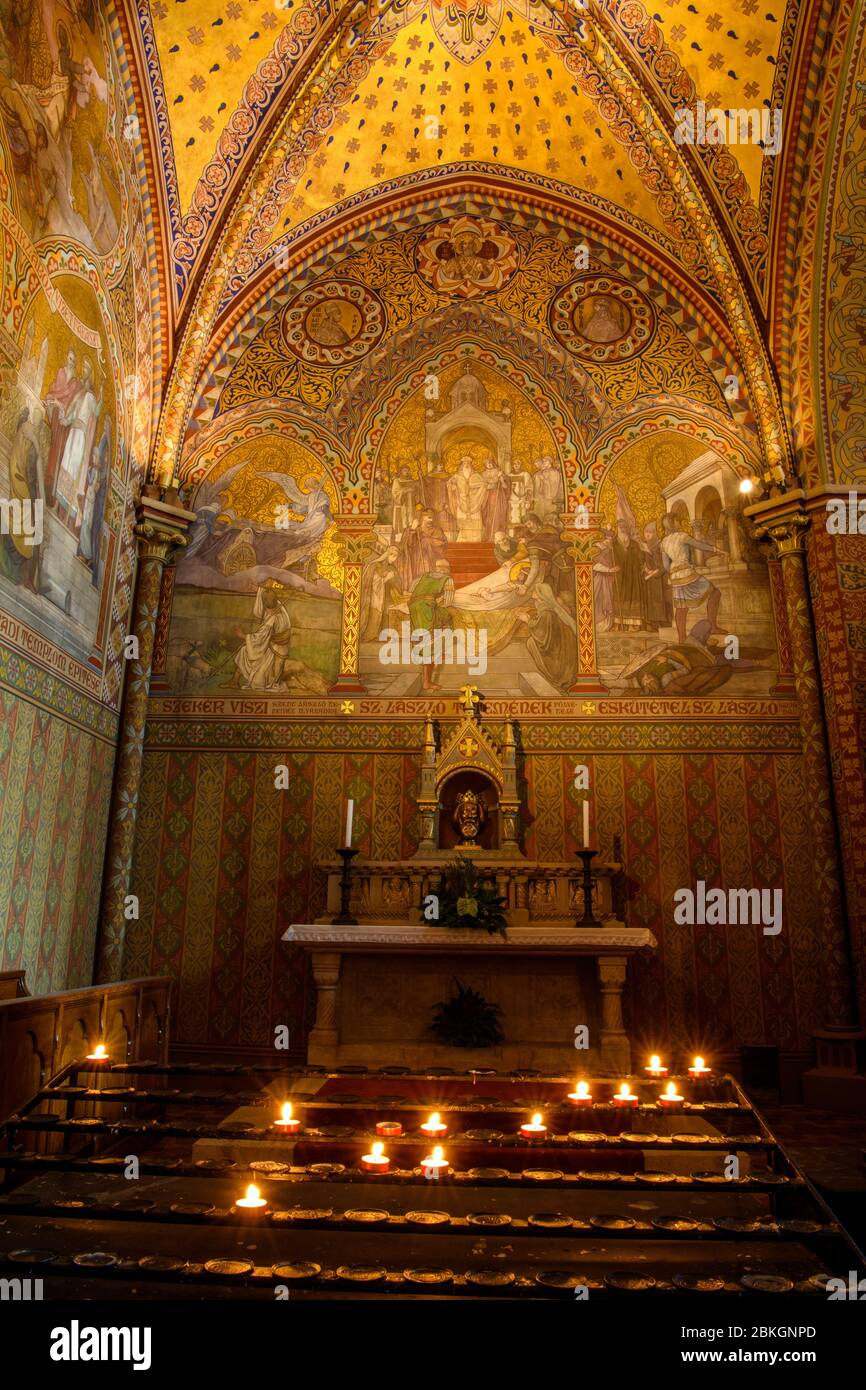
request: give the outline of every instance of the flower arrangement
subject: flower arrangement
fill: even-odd
[[[439,914],[434,923],[441,927],[485,930],[490,933],[498,932],[504,936],[508,927],[504,913],[505,899],[499,895],[494,879],[481,873],[476,865],[468,858],[459,857],[443,874],[438,894]]]

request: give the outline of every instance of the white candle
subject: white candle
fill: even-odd
[[[349,798],[347,806],[345,849],[352,848],[353,814],[354,816],[354,802]]]
[[[247,1214],[260,1213],[266,1208],[267,1204],[265,1199],[261,1197],[258,1187],[252,1184],[247,1187],[245,1197],[236,1199],[235,1210],[240,1209]]]
[[[88,1054],[86,1059],[99,1062],[105,1062],[110,1061],[105,1044],[99,1042],[91,1054]]]
[[[435,1146],[431,1155],[422,1158],[421,1167],[425,1178],[437,1178],[447,1173],[450,1166],[441,1147]]]
[[[584,800],[582,804],[583,808],[583,849],[589,849],[589,804],[588,800]]]

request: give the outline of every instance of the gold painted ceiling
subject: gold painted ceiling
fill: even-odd
[[[775,293],[773,247],[784,239],[791,151],[802,137],[803,94],[825,9],[795,0],[548,0],[216,0],[125,0],[125,19],[146,104],[151,173],[160,206],[158,229],[170,322],[170,366],[152,468],[169,477],[183,453],[191,421],[217,372],[224,382],[236,325],[248,332],[316,253],[420,198],[435,216],[437,197],[489,195],[493,215],[537,201],[586,238],[622,248],[624,255],[685,293],[695,311],[722,325],[731,342],[731,367],[741,364],[762,450],[776,465],[791,454],[781,420],[766,319]],[[783,126],[782,153],[776,157],[732,134],[723,144],[683,145],[675,137],[682,112],[779,111]]]
[[[389,178],[457,160],[478,160],[553,178],[574,188],[576,198],[599,196],[661,230],[665,220],[621,141],[551,50],[553,34],[582,24],[601,28],[669,126],[678,103],[695,100],[720,109],[781,105],[799,0],[773,7],[757,0],[731,0],[726,4],[660,0],[656,11],[633,0],[554,0],[452,0],[343,0],[224,0],[215,7],[203,0],[150,0],[135,12],[158,124],[157,164],[163,180],[175,293],[180,304],[188,298],[216,230],[244,176],[275,130],[296,131],[298,109],[315,117],[321,81],[294,105],[288,95],[298,69],[332,43],[324,65],[325,76],[345,78],[364,32],[380,40],[368,70],[276,219],[268,208],[268,241],[273,241],[319,212]],[[757,205],[773,171],[757,145],[740,144],[728,150],[727,184],[742,175],[740,194]],[[333,37],[344,34],[342,56],[333,51]],[[430,134],[433,117],[439,120],[440,135]]]

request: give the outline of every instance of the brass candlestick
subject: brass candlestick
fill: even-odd
[[[593,849],[583,848],[574,852],[583,860],[582,886],[584,901],[584,911],[583,916],[575,921],[575,928],[601,927],[602,923],[594,917],[592,899],[593,879],[591,863],[597,852]]]
[[[353,848],[343,847],[337,850],[343,862],[340,880],[340,913],[332,918],[332,925],[358,925],[358,920],[351,914],[350,905],[351,881],[351,862],[359,850]]]

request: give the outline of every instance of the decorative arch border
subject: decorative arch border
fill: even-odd
[[[474,315],[477,321],[466,330],[453,330],[463,332],[462,342],[485,342],[490,350],[508,356],[502,346],[486,336],[490,329],[490,319],[507,323],[513,328],[514,336],[530,344],[534,352],[557,364],[570,377],[569,388],[584,390],[588,399],[600,402],[599,417],[610,414],[610,407],[584,372],[581,364],[553,339],[531,328],[522,320],[515,319],[493,304],[460,305],[453,301],[407,325],[386,342],[378,345],[365,361],[362,368],[371,375],[386,366],[389,359],[402,352],[422,333],[430,327],[459,314]],[[546,374],[547,390],[555,395],[580,447],[576,452],[582,456],[586,448],[586,441],[594,436],[583,433],[560,392],[552,385],[550,376]],[[351,376],[343,384],[325,411],[326,415],[337,415],[347,394],[357,401]],[[446,339],[433,350],[441,353],[451,349]],[[532,363],[520,358],[522,369],[532,372]],[[369,412],[363,403],[358,415],[361,420]],[[371,391],[370,397],[373,402],[382,392]],[[356,439],[360,432],[360,424],[353,434]]]
[[[247,412],[241,421],[235,416],[221,417],[207,437],[198,440],[195,448],[184,461],[180,475],[182,482],[195,488],[220,460],[239,444],[263,437],[271,429],[307,449],[320,460],[323,469],[333,482],[338,494],[342,499],[348,483],[349,468],[344,454],[324,432],[308,422],[295,419],[290,414],[269,407]]]
[[[653,434],[666,430],[690,437],[725,456],[731,448],[751,461],[754,472],[758,472],[760,456],[753,442],[748,441],[736,427],[719,419],[709,420],[696,419],[691,410],[669,406],[661,410],[657,406],[643,411],[640,417],[632,419],[624,426],[621,419],[612,423],[597,442],[596,458],[591,470],[591,485],[597,492],[618,460],[631,446]]]

